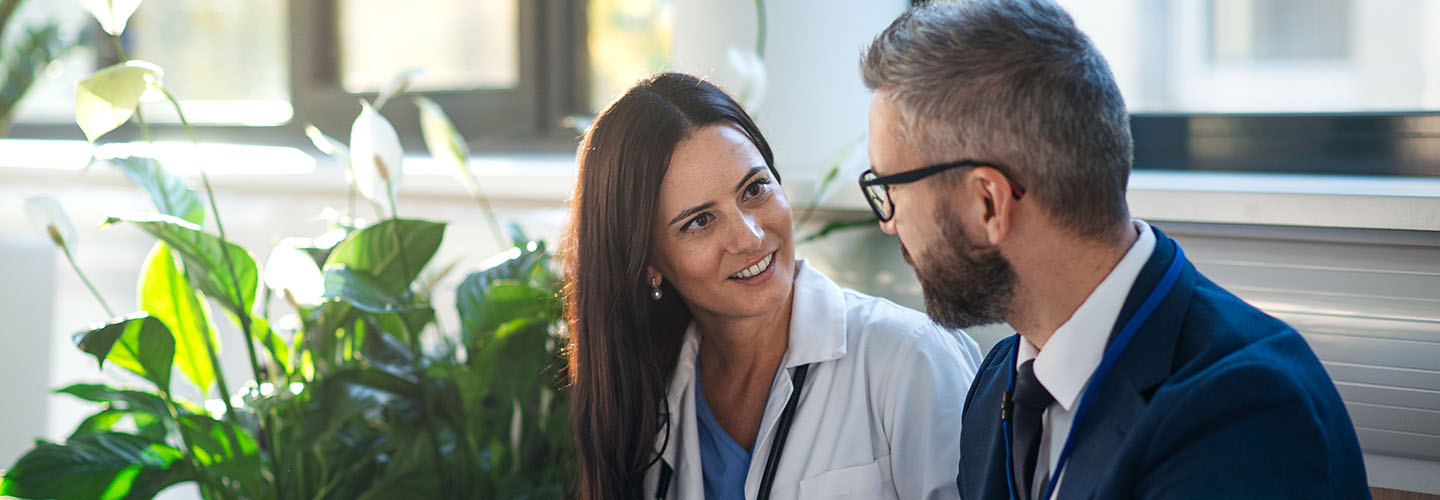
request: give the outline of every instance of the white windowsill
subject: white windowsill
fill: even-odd
[[[1440,179],[1240,173],[1141,171],[1132,173],[1128,197],[1133,217],[1157,221],[1430,231],[1440,231]],[[199,152],[188,145],[172,145],[165,151],[178,157],[166,165],[189,178],[199,177],[195,165],[204,164],[216,189],[269,192],[292,195],[345,193],[344,172],[333,159],[311,157],[296,149],[253,146],[203,145]],[[494,201],[544,205],[565,203],[571,195],[575,179],[573,155],[473,156],[469,165],[487,197]],[[0,139],[0,182],[27,181],[77,183],[100,185],[129,184],[117,171],[99,166],[81,173],[93,149],[81,141],[47,141]],[[448,165],[419,156],[407,158],[402,198],[434,200],[469,200],[469,196]],[[841,177],[832,188],[833,194],[821,207],[829,212],[864,214],[869,210],[852,180]],[[794,173],[787,178],[786,188],[796,209],[807,205],[817,179]]]

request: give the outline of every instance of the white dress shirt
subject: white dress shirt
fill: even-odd
[[[1055,467],[1070,431],[1079,400],[1090,378],[1101,362],[1108,340],[1127,297],[1139,273],[1152,254],[1156,244],[1156,239],[1148,224],[1138,219],[1131,222],[1140,234],[1132,246],[1106,277],[1064,323],[1049,338],[1043,351],[1023,339],[1019,344],[1016,366],[1033,359],[1036,378],[1056,400],[1042,415],[1042,430],[1031,491],[1036,499],[1045,493],[1039,487]],[[1054,491],[1059,492],[1059,484]]]

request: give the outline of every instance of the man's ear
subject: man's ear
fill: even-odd
[[[972,171],[968,182],[972,192],[976,194],[982,207],[979,220],[984,230],[986,241],[991,245],[999,245],[1009,233],[1018,207],[1011,184],[1007,177],[994,168],[978,167]]]

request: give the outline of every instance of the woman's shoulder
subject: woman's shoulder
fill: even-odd
[[[963,330],[949,329],[938,325],[923,312],[898,304],[885,298],[872,296],[855,290],[845,289],[847,335],[852,346],[867,350],[884,349],[899,351],[909,351],[953,347],[961,351],[972,349],[978,350],[973,340]]]

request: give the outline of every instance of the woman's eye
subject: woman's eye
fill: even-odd
[[[767,177],[766,179],[759,179],[747,186],[745,193],[746,197],[754,197],[762,195],[767,191],[770,181]]]
[[[685,224],[681,229],[682,232],[686,232],[702,228],[710,223],[712,216],[707,213],[702,213]]]

